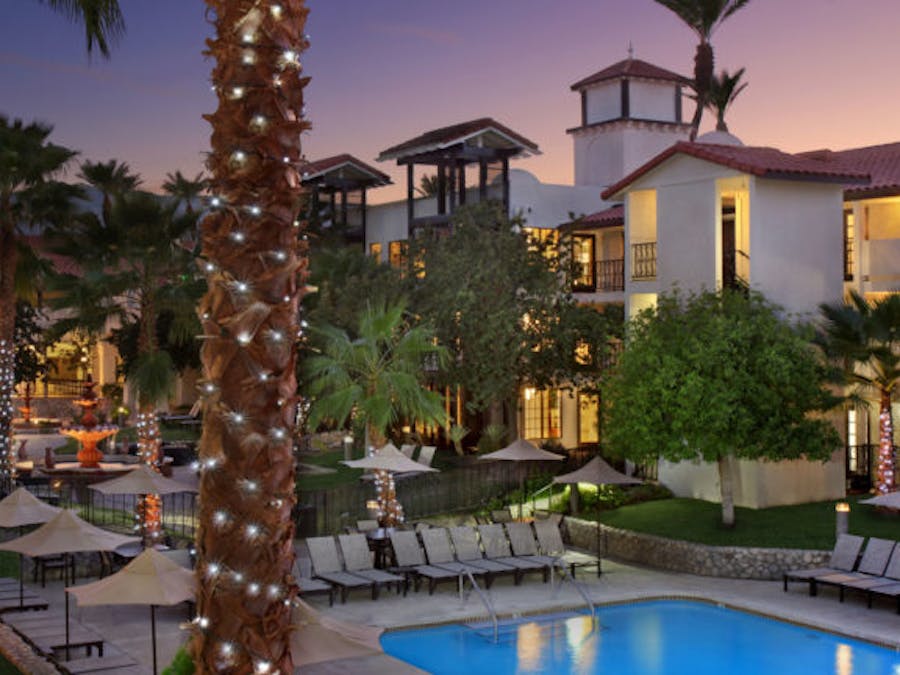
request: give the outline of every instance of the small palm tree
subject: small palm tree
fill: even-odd
[[[699,42],[696,50],[693,87],[696,95],[696,108],[691,124],[690,141],[695,140],[700,126],[703,110],[708,104],[710,88],[714,72],[714,53],[710,40],[713,33],[726,19],[746,5],[749,0],[655,0],[660,4],[672,11],[698,36]]]
[[[193,202],[206,190],[206,181],[202,172],[197,174],[193,179],[189,179],[183,175],[179,170],[174,173],[166,173],[166,180],[163,184],[162,187],[165,192],[174,198],[176,204],[184,204],[186,212],[193,213]]]
[[[134,190],[140,185],[141,181],[140,177],[132,173],[129,164],[112,159],[107,162],[97,162],[85,161],[80,168],[79,177],[100,191],[102,198],[102,212],[104,220],[109,220],[113,197],[121,197],[126,193]]]
[[[893,395],[900,384],[900,295],[894,294],[871,304],[857,292],[851,292],[849,304],[824,304],[819,307],[825,319],[824,331],[821,341],[828,354],[842,361],[847,379],[855,388],[857,393],[876,392],[879,398],[879,447],[876,486],[877,491],[882,494],[892,491],[896,485],[893,452],[893,427],[891,409]]]
[[[311,428],[315,428],[325,419],[333,420],[342,426],[353,416],[366,430],[366,448],[370,450],[385,444],[388,427],[404,418],[439,425],[444,425],[446,415],[439,396],[422,385],[426,364],[440,363],[447,358],[445,350],[435,344],[433,333],[422,326],[410,327],[404,318],[405,309],[401,303],[382,307],[369,307],[359,318],[358,337],[353,338],[345,331],[332,326],[322,326],[313,331],[320,353],[305,360],[304,367],[307,394],[312,398],[308,420]],[[402,511],[389,494],[379,494],[380,509],[388,526],[402,518]],[[376,472],[376,482],[387,485],[390,480],[381,472]]]
[[[749,85],[745,82],[741,83],[740,81],[746,69],[742,68],[731,75],[726,70],[722,70],[719,75],[713,77],[708,97],[707,106],[710,110],[716,113],[717,119],[716,131],[729,132],[725,119],[726,112],[740,93]]]

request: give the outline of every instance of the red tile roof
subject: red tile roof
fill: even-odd
[[[569,230],[577,230],[600,229],[624,225],[624,205],[618,204],[601,211],[587,215],[579,219],[560,225],[558,229]]]
[[[606,189],[602,194],[603,199],[611,198],[633,182],[677,154],[684,154],[760,177],[843,183],[847,185],[869,184],[869,173],[838,158],[819,158],[785,153],[773,148],[692,143],[681,141],[661,153],[615,184]]]
[[[800,154],[800,156],[838,161],[868,173],[871,179],[869,185],[845,185],[845,198],[853,199],[900,195],[900,142],[893,143],[856,148],[839,151],[819,150]]]
[[[30,235],[23,238],[26,244],[41,258],[49,262],[57,273],[81,277],[82,273],[82,268],[70,257],[48,250],[47,243],[41,236]]]
[[[686,77],[638,59],[626,59],[601,70],[577,82],[571,86],[572,91],[576,91],[604,81],[626,77],[669,81],[685,85],[691,81]]]
[[[498,134],[506,138],[508,144],[523,154],[539,154],[538,146],[532,141],[490,118],[486,117],[429,131],[409,140],[391,147],[381,152],[377,161],[382,161],[395,158],[402,158],[433,150],[442,149],[462,142],[476,136],[491,132]]]
[[[376,185],[386,185],[391,183],[390,177],[386,174],[361,161],[350,154],[346,153],[309,162],[301,167],[303,179],[307,180],[325,174],[336,171],[342,167],[349,165],[362,173],[371,175]]]

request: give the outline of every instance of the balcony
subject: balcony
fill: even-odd
[[[632,259],[631,277],[633,281],[648,281],[656,279],[657,271],[656,267],[657,257],[657,241],[649,242],[635,243],[631,245]]]
[[[601,260],[596,262],[596,267],[597,291],[604,292],[609,292],[624,291],[624,258],[617,259]]]

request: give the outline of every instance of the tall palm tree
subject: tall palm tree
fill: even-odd
[[[46,189],[53,176],[61,172],[76,153],[48,141],[52,127],[36,123],[26,124],[19,120],[10,121],[0,114],[0,479],[9,480],[15,465],[11,440],[13,411],[12,401],[15,378],[15,355],[14,334],[17,293],[17,276],[20,286],[24,276],[16,273],[20,266],[20,254],[29,251],[22,238],[22,227],[30,218],[25,211],[35,196]]]
[[[174,198],[176,204],[184,204],[185,210],[189,213],[193,213],[193,202],[203,193],[206,188],[206,181],[202,172],[197,174],[193,179],[186,178],[179,170],[174,173],[167,173],[165,182],[163,183],[162,188],[165,192]]]
[[[110,54],[110,45],[122,36],[125,30],[125,22],[117,0],[37,0],[58,13],[63,15],[75,22],[84,25],[87,51],[92,54],[95,43],[97,48],[104,57],[108,58]]]
[[[104,220],[109,220],[113,197],[121,197],[126,193],[136,189],[141,183],[140,177],[132,173],[129,164],[112,159],[107,162],[96,162],[86,161],[81,164],[78,177],[84,180],[99,191],[102,196],[102,213]]]
[[[730,75],[724,68],[717,76],[712,77],[711,85],[708,96],[707,106],[716,113],[717,119],[716,131],[729,132],[725,119],[726,112],[740,93],[749,85],[745,82],[741,83],[740,81],[746,69],[742,68]]]
[[[315,343],[321,346],[319,353],[306,359],[304,366],[307,394],[312,398],[308,420],[311,428],[315,428],[325,419],[333,420],[341,427],[353,416],[366,430],[366,449],[370,450],[384,445],[389,427],[403,418],[442,426],[447,420],[439,394],[425,389],[422,383],[426,365],[437,365],[446,360],[446,350],[436,345],[433,333],[422,326],[410,327],[404,319],[405,308],[401,303],[389,306],[369,307],[359,317],[358,334],[354,339],[344,330],[331,326],[321,326],[314,330]],[[376,484],[379,488],[378,498],[384,526],[392,526],[402,519],[402,510],[396,501],[387,472],[376,472]]]
[[[861,393],[874,391],[879,397],[879,447],[875,489],[882,495],[896,488],[896,471],[893,454],[893,423],[891,410],[892,398],[900,383],[900,295],[892,294],[872,304],[856,292],[851,292],[849,304],[824,304],[819,307],[825,319],[823,342],[827,353],[843,361],[847,379]]]
[[[701,122],[703,110],[707,105],[710,88],[714,72],[714,53],[710,40],[713,33],[726,19],[746,5],[749,0],[654,0],[674,13],[697,35],[699,42],[696,50],[693,86],[696,98],[696,106],[692,122],[690,141],[695,140]]]
[[[198,673],[293,672],[289,644],[292,600],[297,589],[292,579],[295,489],[292,429],[296,407],[296,338],[299,329],[298,305],[306,267],[305,223],[294,220],[303,211],[301,180],[301,133],[311,125],[303,118],[304,86],[301,57],[309,42],[303,31],[308,11],[303,0],[206,0],[215,29],[206,51],[215,61],[211,78],[219,100],[216,112],[205,117],[212,124],[211,151],[207,159],[213,207],[201,223],[203,268],[207,270],[208,290],[198,309],[203,323],[204,421],[200,449],[201,463],[199,525],[196,539],[198,554],[197,618],[190,650]]]
[[[129,366],[126,379],[136,392],[139,411],[137,429],[139,455],[145,464],[158,469],[160,436],[155,412],[158,404],[171,390],[176,372],[171,354],[159,345],[156,328],[162,311],[172,312],[176,318],[170,343],[189,342],[197,334],[192,306],[198,298],[189,294],[193,287],[185,272],[192,268],[193,258],[180,242],[196,227],[196,218],[189,214],[178,214],[176,206],[148,193],[130,192],[113,199],[108,219],[99,218],[93,213],[84,214],[77,224],[51,230],[48,236],[56,253],[73,257],[81,273],[59,275],[55,283],[58,295],[52,303],[55,308],[69,310],[65,319],[57,322],[54,333],[58,335],[80,328],[94,336],[108,339],[109,322],[137,325],[137,356]],[[158,495],[147,495],[140,506],[142,531],[146,541],[152,542],[162,535]]]

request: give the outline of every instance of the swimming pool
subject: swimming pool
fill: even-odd
[[[598,631],[593,631],[590,616],[584,613],[556,614],[502,622],[497,645],[493,643],[491,622],[470,626],[460,624],[385,633],[380,640],[387,653],[437,675],[488,673],[492,675],[538,673],[560,673],[634,675],[752,675],[900,675],[900,653],[868,643],[706,603],[682,600],[657,600],[598,608]]]

